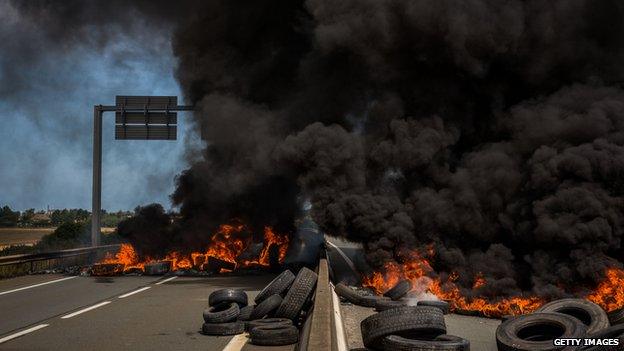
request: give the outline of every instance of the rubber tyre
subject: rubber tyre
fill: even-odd
[[[206,323],[223,323],[235,321],[240,315],[240,310],[238,304],[234,303],[222,303],[210,307],[204,310],[203,314],[203,318]]]
[[[268,346],[278,346],[289,345],[297,343],[299,339],[299,332],[297,328],[293,326],[275,325],[264,325],[253,328],[250,332],[251,343],[255,345]]]
[[[499,325],[496,331],[496,340],[499,351],[540,351],[561,350],[563,346],[553,346],[553,340],[555,337],[564,338],[583,338],[587,333],[587,327],[579,320],[569,315],[558,313],[534,313],[515,317],[508,320]],[[553,332],[553,337],[546,340],[530,340],[531,334],[539,333],[543,333],[546,328],[557,328],[558,331]],[[527,335],[523,337],[518,336],[519,333]],[[562,335],[558,335],[562,331]]]
[[[442,311],[437,308],[425,306],[405,306],[384,311],[368,317],[361,322],[361,332],[364,344],[368,348],[381,349],[383,340],[386,336],[395,335],[413,339],[424,338],[432,338],[446,333],[446,328]]]
[[[212,335],[223,336],[240,334],[244,332],[244,323],[241,321],[234,321],[236,322],[222,323],[204,323],[202,327],[202,333],[206,335]]]
[[[406,280],[403,280],[399,282],[393,287],[384,293],[383,296],[389,297],[393,300],[397,300],[406,295],[412,289],[412,285],[410,281]]]
[[[432,340],[427,340],[409,339],[394,335],[389,335],[382,342],[384,351],[470,351],[470,345],[469,341],[460,337],[448,335],[441,335]]]
[[[442,310],[443,314],[448,314],[450,309],[449,303],[445,301],[433,300],[425,300],[421,301],[418,301],[417,306],[429,306],[438,308]]]
[[[338,296],[342,297],[349,302],[353,304],[357,304],[357,302],[361,295],[356,292],[355,291],[344,284],[342,283],[338,283],[334,288],[335,291]]]
[[[365,307],[376,307],[377,303],[381,301],[392,301],[386,297],[377,296],[371,295],[364,295],[359,297],[356,303],[357,305]]]
[[[250,331],[254,328],[258,326],[269,325],[294,326],[292,320],[284,318],[265,318],[267,319],[252,320],[246,323],[247,325],[247,330]]]
[[[377,300],[375,307],[375,311],[380,312],[394,308],[400,307],[407,306],[407,302],[402,300]]]
[[[299,272],[275,314],[276,317],[287,318],[293,320],[297,318],[306,302],[314,290],[317,280],[317,274],[304,266]]]
[[[621,308],[607,313],[611,325],[624,324],[624,308]]]
[[[209,305],[212,306],[223,302],[236,303],[241,307],[248,306],[248,299],[247,295],[244,291],[240,290],[232,289],[222,289],[212,292],[209,296]]]
[[[553,301],[546,304],[537,309],[536,312],[553,312],[566,314],[574,317],[582,321],[588,328],[587,332],[590,334],[606,328],[610,326],[609,320],[607,314],[599,305],[584,299],[567,298]]]
[[[240,313],[238,319],[239,320],[243,321],[247,321],[251,320],[251,314],[255,307],[255,305],[249,305],[242,308],[240,308]]]
[[[604,339],[606,338],[611,339],[619,339],[619,345],[602,345],[583,347],[578,349],[584,351],[620,351],[624,350],[624,324],[618,324],[602,330],[596,333],[591,334],[587,336],[587,338]]]
[[[272,312],[276,310],[281,305],[283,298],[279,295],[273,295],[263,301],[255,307],[250,316],[250,320],[254,320],[261,319],[268,315]]]
[[[269,297],[276,294],[280,295],[289,288],[295,279],[295,275],[289,270],[286,270],[281,273],[274,279],[256,296],[254,300],[256,304],[258,304]]]

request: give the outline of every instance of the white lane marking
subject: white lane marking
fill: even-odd
[[[25,330],[12,334],[0,339],[0,344],[13,339],[27,334],[46,327],[50,325],[48,324],[41,324],[36,326],[35,326]]]
[[[331,289],[332,287],[332,292],[334,315],[334,320],[336,328],[337,342],[337,347],[338,351],[348,351],[345,335],[340,309],[340,304],[338,296],[335,292],[332,283]]]
[[[147,286],[149,287],[144,287],[131,292],[125,294],[118,297],[119,298],[125,298],[129,296],[133,295],[146,290],[150,289],[151,287]]]
[[[63,319],[71,318],[75,316],[103,306],[108,304],[112,302],[110,301],[105,301],[100,303],[83,309],[69,314],[61,317]]]
[[[156,282],[155,285],[160,285],[173,280],[177,278],[177,276],[173,276],[175,277],[172,277]]]
[[[244,347],[247,342],[248,338],[248,333],[244,333],[242,334],[235,335],[225,347],[222,351],[240,351]]]
[[[8,294],[11,293],[24,290],[33,288],[45,285],[56,283],[67,280],[76,278],[79,276],[70,276],[72,277],[68,277],[50,281],[33,285],[28,286],[15,289],[6,291],[0,292],[0,295]]]

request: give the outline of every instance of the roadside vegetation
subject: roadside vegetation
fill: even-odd
[[[63,209],[36,212],[33,208],[22,212],[14,211],[8,206],[0,207],[0,230],[0,241],[3,234],[13,228],[17,231],[31,230],[40,232],[42,228],[55,228],[52,232],[42,236],[40,240],[34,245],[19,244],[7,246],[0,249],[0,256],[46,252],[82,247],[90,245],[90,238],[91,216],[90,212],[82,209]],[[119,222],[132,216],[134,212],[122,211],[110,213],[103,211],[102,216],[102,227],[116,228]],[[117,243],[122,241],[116,230],[111,231],[103,231],[102,240],[102,245]]]

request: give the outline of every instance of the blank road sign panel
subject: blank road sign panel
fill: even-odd
[[[177,126],[173,125],[169,126],[163,125],[115,125],[115,139],[120,140],[177,140]]]
[[[168,124],[177,124],[177,112],[149,112],[146,114],[143,112],[123,112],[117,111],[115,115],[115,124],[162,124],[160,125]]]
[[[117,110],[140,110],[145,108],[155,110],[164,110],[171,107],[177,106],[177,96],[116,96],[116,104]]]

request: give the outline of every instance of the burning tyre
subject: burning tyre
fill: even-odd
[[[553,345],[554,338],[581,338],[585,336],[587,332],[587,327],[578,319],[568,315],[560,313],[535,313],[533,314],[525,315],[510,319],[502,323],[496,330],[496,340],[499,351],[531,351],[554,350],[562,349],[562,347]]]

